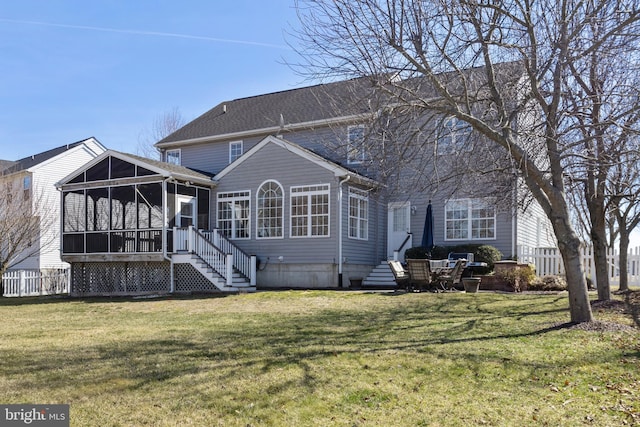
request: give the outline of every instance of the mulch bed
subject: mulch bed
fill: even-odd
[[[611,332],[629,330],[636,330],[640,325],[639,314],[640,316],[640,291],[629,291],[625,293],[625,300],[613,299],[606,301],[602,301],[598,300],[591,303],[593,311],[603,312],[605,311],[631,315],[636,323],[636,327],[610,322],[605,322],[597,321],[585,323],[573,324],[568,326],[569,328],[582,330]]]

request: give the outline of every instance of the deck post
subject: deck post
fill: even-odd
[[[231,254],[226,254],[226,285],[230,287],[233,285],[233,255]]]
[[[187,249],[188,253],[194,253],[194,243],[195,237],[194,230],[192,225],[189,225],[188,228]]]
[[[250,272],[249,270],[250,278],[249,276],[251,286],[254,287],[256,286],[256,277],[257,273],[256,262],[257,262],[256,255],[251,255],[250,260]]]

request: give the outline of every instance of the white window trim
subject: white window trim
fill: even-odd
[[[497,240],[497,224],[496,209],[492,198],[463,198],[461,199],[450,199],[445,202],[444,225],[444,241],[493,241]],[[474,202],[481,202],[493,208],[493,237],[474,238],[472,226],[473,222],[472,213]],[[447,220],[447,214],[448,210],[447,207],[451,203],[466,203],[468,215],[467,220],[467,238],[447,238],[447,223],[454,220]]]
[[[363,190],[349,186],[348,219],[347,227],[348,229],[348,238],[357,240],[368,241],[369,223],[369,193]],[[358,204],[358,216],[351,216],[351,207],[352,199],[365,202],[366,206],[365,217],[363,218],[359,216],[360,212],[360,207]],[[356,220],[358,224],[356,231],[358,235],[354,236],[351,233],[351,222],[352,218]],[[361,236],[361,228],[360,226],[363,221],[366,226],[364,229],[364,236]]]
[[[169,149],[171,150],[166,150],[165,155],[165,162],[168,163],[177,165],[181,165],[181,159],[182,161],[181,154],[181,149]],[[169,157],[170,153],[177,153],[177,157],[178,161],[177,163],[170,161],[169,162]]]
[[[363,163],[366,157],[364,142],[365,126],[363,125],[353,125],[347,127],[347,164],[359,164]],[[359,142],[361,146],[359,147],[353,147],[351,136],[351,129],[362,129],[362,141]],[[356,148],[358,153],[356,157],[352,159],[350,155],[352,151],[352,148]]]
[[[306,238],[328,238],[331,234],[331,188],[330,184],[316,184],[310,185],[294,186],[290,187],[290,192],[289,197],[290,201],[289,220],[289,235],[291,239]],[[293,197],[306,196],[310,206],[310,197],[313,195],[327,195],[327,235],[313,235],[312,232],[311,209],[308,210],[307,217],[309,220],[307,224],[307,234],[303,235],[294,235],[293,230]],[[316,188],[312,190],[298,191],[306,188]]]
[[[256,230],[255,235],[257,240],[265,240],[284,239],[284,233],[285,229],[284,225],[285,217],[285,193],[283,185],[279,182],[270,178],[269,180],[266,180],[259,185],[256,194]],[[258,222],[259,201],[260,191],[263,186],[270,182],[274,183],[279,186],[282,192],[282,201],[281,228],[282,234],[279,236],[270,236],[264,237],[259,235],[258,225],[259,221]]]
[[[243,142],[242,140],[238,140],[236,141],[230,141],[229,144],[229,164],[230,164],[244,154],[244,147]],[[239,145],[240,147],[240,154],[234,158],[233,157],[233,147]]]
[[[236,201],[247,200],[248,202],[247,228],[247,236],[243,237],[235,237],[233,234],[236,229],[232,226],[232,236],[226,236],[230,240],[246,240],[251,239],[251,226],[252,228],[251,219],[251,190],[240,190],[238,191],[229,191],[217,193],[216,198],[216,225],[218,229],[221,229],[220,224],[220,214],[219,205],[221,201]],[[243,194],[235,196],[227,197],[225,196],[229,194]],[[236,218],[232,218],[232,225]]]

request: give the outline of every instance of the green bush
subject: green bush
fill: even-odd
[[[493,246],[489,245],[481,245],[474,252],[474,260],[478,262],[486,262],[488,265],[489,271],[493,271],[495,262],[502,260],[502,253],[498,249]]]
[[[430,258],[426,248],[422,247],[414,247],[407,249],[405,252],[405,259],[428,259]]]

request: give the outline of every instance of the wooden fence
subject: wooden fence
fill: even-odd
[[[47,269],[45,270],[18,270],[5,272],[2,276],[3,297],[19,297],[48,295],[65,294],[69,294],[70,273],[70,269]]]
[[[518,261],[524,263],[529,263],[535,265],[537,276],[554,275],[564,275],[564,269],[560,253],[557,248],[544,248],[518,247]],[[640,286],[640,246],[629,250],[626,269],[628,276],[628,281],[629,285]],[[610,250],[607,255],[609,279],[611,285],[615,285],[619,284],[621,267],[619,261],[619,255],[617,251]],[[581,249],[582,264],[585,270],[586,275],[597,287],[592,246],[583,246]]]

